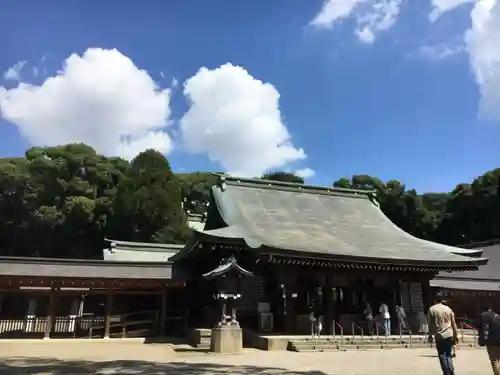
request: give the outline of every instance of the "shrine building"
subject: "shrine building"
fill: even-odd
[[[224,315],[231,315],[243,328],[257,332],[289,334],[306,334],[310,332],[310,314],[314,313],[323,320],[325,332],[332,332],[342,326],[347,332],[362,320],[367,302],[376,314],[381,303],[387,304],[393,313],[396,305],[402,305],[409,318],[411,329],[418,332],[422,316],[436,294],[429,283],[436,275],[476,270],[488,261],[476,251],[439,244],[416,238],[398,228],[381,212],[374,192],[304,185],[266,180],[233,178],[221,175],[211,190],[211,200],[204,226],[199,221],[192,226],[193,234],[187,245],[147,244],[110,240],[101,260],[79,260],[0,257],[0,337],[28,336],[39,337],[123,337],[153,335],[185,335],[189,330],[211,328],[220,323]]]

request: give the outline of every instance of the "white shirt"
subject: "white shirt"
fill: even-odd
[[[379,310],[384,320],[385,319],[390,319],[390,315],[389,313],[388,306],[385,304],[381,304]]]

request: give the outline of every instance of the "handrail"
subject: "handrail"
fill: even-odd
[[[341,337],[340,342],[340,346],[343,346],[344,330],[342,325],[335,320],[333,320],[332,329],[333,336],[332,337],[334,340],[336,337],[336,331],[335,327],[338,327],[340,330],[340,335]]]
[[[357,324],[353,321],[352,322],[352,340],[354,344],[355,334],[355,329],[358,328],[361,334],[361,348],[363,348],[364,344],[364,330]]]
[[[473,334],[474,344],[474,346],[477,346],[477,337],[479,334],[476,328],[472,326],[472,325],[467,317],[461,318],[463,317],[459,317],[455,319],[460,321],[460,327],[462,342],[466,341],[465,340],[464,329],[472,330]]]
[[[381,322],[380,321],[376,321],[378,322],[375,322],[376,330],[376,336],[377,340],[379,340],[379,336],[380,332],[379,329],[381,328],[384,332],[385,334],[385,328]]]
[[[116,314],[123,318],[124,316],[125,318],[132,315],[137,315],[150,314],[157,313],[158,311],[158,309],[154,310],[153,309],[149,310],[145,310],[133,312],[128,313]]]

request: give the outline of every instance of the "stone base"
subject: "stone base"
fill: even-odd
[[[241,351],[243,346],[243,340],[242,329],[237,327],[221,327],[212,329],[211,334],[210,352],[230,354],[233,353],[237,353]]]

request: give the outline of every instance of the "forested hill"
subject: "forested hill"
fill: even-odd
[[[192,213],[204,213],[209,195],[209,188],[214,182],[214,176],[208,173],[173,174],[168,162],[163,155],[151,150],[143,152],[130,163],[120,158],[110,158],[99,155],[90,147],[80,144],[73,144],[59,147],[29,149],[24,158],[0,158],[0,255],[88,258],[101,258],[104,237],[134,241],[174,243],[183,243],[189,234],[186,223],[185,209]],[[452,192],[419,194],[398,181],[383,182],[373,176],[357,175],[335,181],[333,186],[361,189],[376,189],[383,212],[399,227],[419,237],[448,244],[461,244],[500,238],[500,168],[486,173],[468,184],[459,184]],[[269,179],[303,183],[302,178],[283,172],[274,172],[261,177]]]

